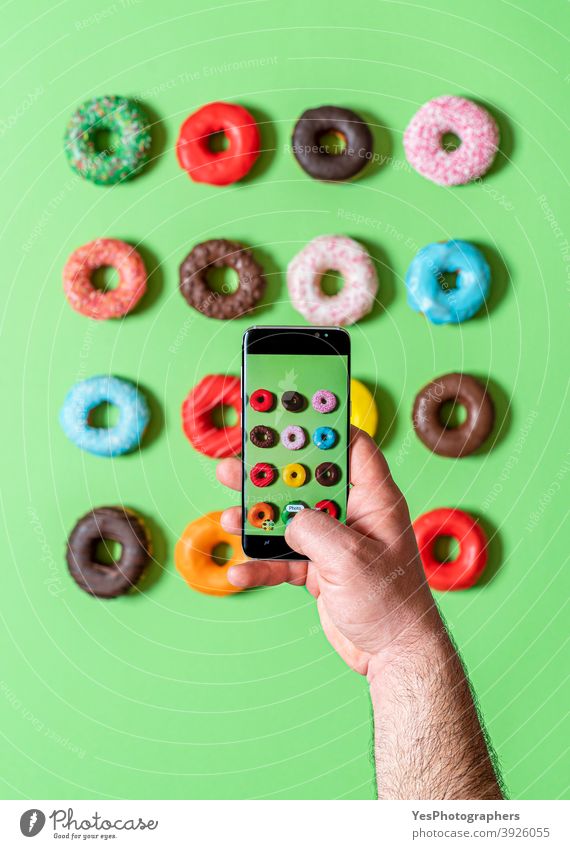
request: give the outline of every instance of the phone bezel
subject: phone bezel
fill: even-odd
[[[347,414],[346,433],[350,435],[350,382],[351,370],[350,335],[345,329],[338,327],[259,326],[252,326],[244,332],[242,343],[241,382],[242,414],[242,484],[241,491],[242,517],[242,530],[241,537],[244,554],[253,559],[276,560],[307,560],[305,556],[294,551],[287,545],[284,536],[266,537],[246,533],[245,489],[246,473],[245,463],[246,431],[245,427],[247,398],[245,385],[246,359],[248,354],[288,354],[292,356],[311,355],[347,356],[346,416]],[[348,493],[350,477],[349,468],[349,441],[347,438],[346,463],[346,488]]]

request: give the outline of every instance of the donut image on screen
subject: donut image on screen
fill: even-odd
[[[244,481],[245,535],[268,537],[283,536],[287,525],[301,509],[325,510],[342,523],[346,518],[348,467],[349,420],[348,362],[345,356],[260,354],[250,353],[246,356],[244,379]]]

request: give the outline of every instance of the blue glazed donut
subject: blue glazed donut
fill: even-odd
[[[458,240],[453,240],[446,242],[429,244],[420,250],[413,259],[406,276],[407,298],[409,304],[415,311],[423,313],[433,324],[459,323],[473,317],[483,304],[488,294],[490,282],[490,270],[487,262],[481,252],[470,243]],[[441,282],[443,274],[457,272],[456,288],[442,288]]]
[[[337,434],[332,428],[324,426],[316,429],[313,434],[313,442],[320,450],[326,450],[334,446],[337,441]]]
[[[68,393],[60,413],[60,422],[66,436],[78,447],[93,454],[106,457],[117,456],[128,452],[139,446],[150,417],[150,413],[146,399],[136,386],[128,381],[111,376],[95,376],[75,384]],[[94,427],[89,424],[89,413],[102,403],[108,403],[117,407],[120,412],[119,422],[111,428]]]

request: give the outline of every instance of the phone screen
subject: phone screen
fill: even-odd
[[[250,557],[303,559],[287,546],[284,537],[287,524],[297,512],[308,507],[325,510],[343,523],[346,519],[350,406],[350,339],[347,332],[338,328],[307,328],[259,327],[248,330],[244,336],[242,377],[243,423],[243,548]]]

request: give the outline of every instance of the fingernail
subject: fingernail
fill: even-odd
[[[233,586],[241,588],[245,587],[247,585],[243,582],[244,581],[240,582],[240,571],[238,566],[233,566],[228,569],[227,576],[228,580]]]

